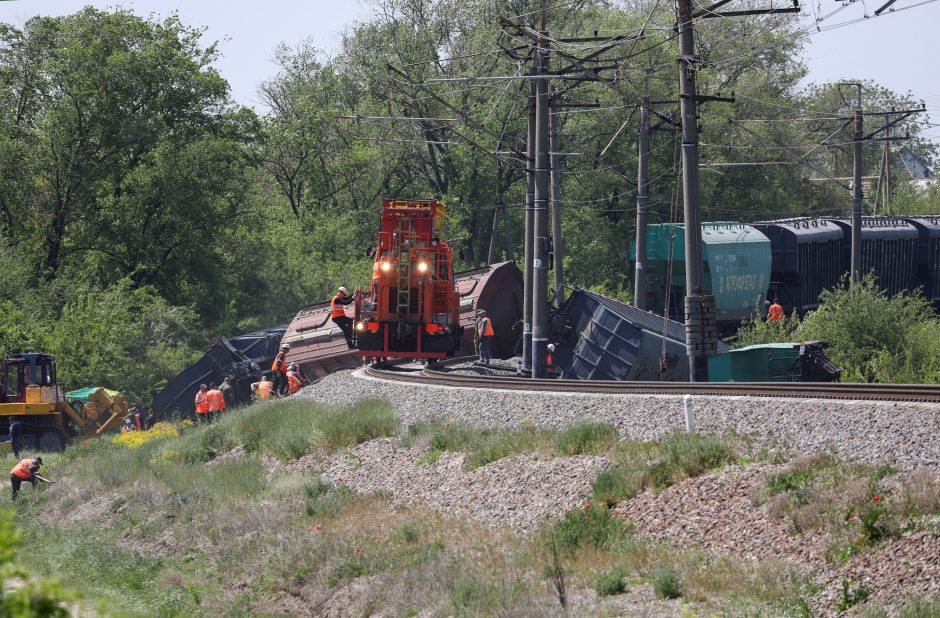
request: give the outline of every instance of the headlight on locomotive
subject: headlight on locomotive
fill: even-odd
[[[428,270],[429,265],[427,261],[420,261],[417,266],[418,272],[422,274],[426,273]]]
[[[390,262],[386,260],[382,262],[380,267],[382,272],[388,272],[391,270],[392,266]]]

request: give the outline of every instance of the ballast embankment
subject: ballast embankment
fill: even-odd
[[[794,455],[831,452],[850,461],[889,464],[905,470],[940,467],[940,404],[835,400],[698,396],[693,398],[697,430],[706,433],[736,432],[752,437],[756,448],[778,448]],[[604,421],[616,426],[622,438],[652,440],[684,427],[682,396],[661,395],[621,395],[574,393],[556,393],[452,388],[392,383],[368,378],[359,371],[343,371],[327,377],[298,394],[302,398],[325,403],[353,402],[361,398],[378,397],[390,400],[405,425],[439,418],[484,427],[519,427],[527,425],[558,429],[588,420]]]

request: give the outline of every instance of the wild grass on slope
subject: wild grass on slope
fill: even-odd
[[[453,423],[449,421],[436,420],[409,426],[403,442],[406,446],[421,441],[425,442],[429,450],[422,461],[436,461],[442,452],[467,452],[466,468],[473,469],[512,455],[529,452],[544,452],[562,456],[584,454],[601,454],[611,449],[617,439],[617,429],[611,425],[597,422],[580,423],[559,431],[528,426],[510,429],[491,429]]]

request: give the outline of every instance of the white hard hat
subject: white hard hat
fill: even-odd
[[[292,363],[289,365],[289,369],[297,369],[298,367],[297,363]]]
[[[555,350],[555,345],[553,344],[548,344],[547,347],[548,350],[552,352],[556,351]]]
[[[285,343],[281,345],[281,349],[290,350],[290,345],[286,343]]]
[[[342,287],[342,286],[338,288],[339,293],[340,292],[343,292],[344,294],[348,294],[348,291],[346,287]]]

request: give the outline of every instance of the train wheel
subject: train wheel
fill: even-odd
[[[38,436],[37,441],[38,450],[45,452],[60,452],[64,451],[66,442],[63,434],[57,430],[50,430],[42,433]]]

